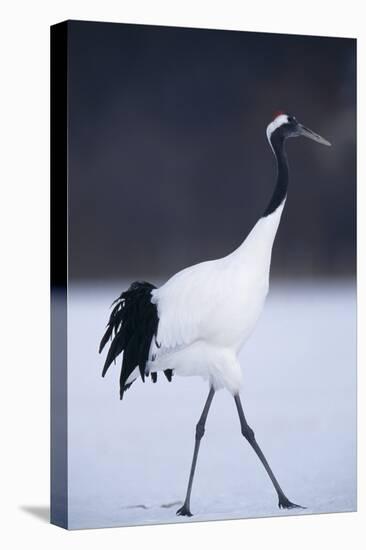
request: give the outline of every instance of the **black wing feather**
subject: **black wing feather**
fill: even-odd
[[[173,374],[173,370],[171,369],[168,369],[164,370],[164,373],[169,382],[171,382]]]
[[[138,366],[141,379],[145,380],[145,368],[152,339],[156,337],[159,320],[156,305],[151,302],[151,293],[155,286],[146,282],[135,282],[112,303],[113,307],[105,332],[100,343],[99,352],[103,350],[109,340],[111,342],[103,368],[102,375],[104,377],[110,366],[122,352],[123,354],[120,376],[120,398],[122,399],[125,391],[131,386],[132,382],[127,383],[127,379]],[[172,370],[163,371],[170,382]],[[152,373],[152,381],[156,383],[157,377],[156,373]]]

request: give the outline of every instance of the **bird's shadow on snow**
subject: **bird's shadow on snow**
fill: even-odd
[[[141,504],[138,504],[134,505],[127,505],[122,507],[122,509],[142,509],[146,510],[154,508],[155,507],[151,505]],[[163,503],[158,507],[162,508],[166,508],[164,509],[172,508],[172,507],[181,505],[184,503],[181,501],[172,501],[174,502]]]
[[[39,506],[27,505],[23,505],[19,507],[22,511],[27,513],[32,516],[35,517],[43,522],[49,523],[50,519],[50,510],[49,506]]]

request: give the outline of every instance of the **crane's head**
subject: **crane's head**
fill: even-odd
[[[283,142],[286,138],[303,136],[313,140],[324,145],[330,146],[330,143],[319,135],[299,123],[295,117],[281,112],[276,112],[274,120],[267,126],[267,137],[272,148],[275,142]]]

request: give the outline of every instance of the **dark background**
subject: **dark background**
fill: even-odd
[[[275,163],[264,132],[277,109],[295,115],[298,120],[332,142],[331,149],[300,138],[289,142],[290,181],[289,194],[276,241],[272,265],[272,274],[285,277],[316,276],[336,277],[355,274],[356,158],[355,138],[356,124],[356,40],[118,24],[69,22],[69,275],[72,280],[110,280],[118,278],[165,278],[182,268],[201,261],[226,255],[241,243],[267,205],[275,183]]]

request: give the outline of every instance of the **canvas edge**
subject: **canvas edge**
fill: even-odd
[[[68,117],[67,97],[68,93],[68,23],[64,22],[50,27],[50,53],[51,65],[50,70],[51,104],[50,120],[51,154],[50,188],[51,232],[50,238],[51,248],[50,254],[51,258],[51,387],[51,440],[50,457],[51,464],[50,473],[50,523],[68,529],[68,491],[67,406],[67,232],[67,196],[67,176],[68,172],[67,161]]]

